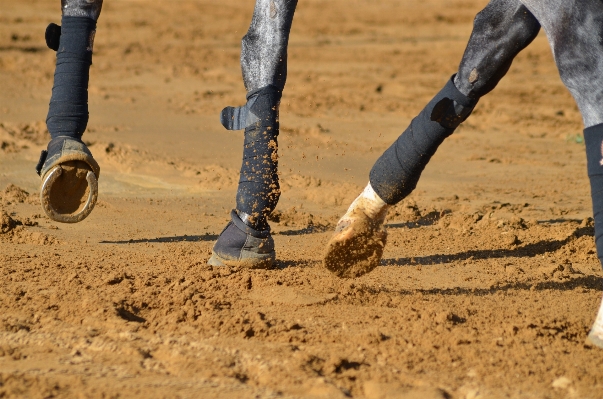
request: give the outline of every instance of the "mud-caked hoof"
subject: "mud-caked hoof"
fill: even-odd
[[[76,223],[85,219],[92,211],[97,201],[98,193],[98,184],[97,180],[100,173],[100,168],[84,143],[76,139],[62,136],[54,138],[49,144],[47,152],[43,152],[37,171],[42,178],[40,196],[42,207],[49,218],[55,221],[65,223]]]
[[[218,238],[212,250],[212,255],[207,263],[212,266],[230,266],[257,269],[267,269],[271,268],[276,258],[276,254],[274,248],[274,243],[269,230],[261,231],[255,230],[248,226],[238,217],[237,213],[233,210],[231,213],[231,220],[227,225]]]
[[[386,242],[387,234],[382,224],[369,219],[366,215],[359,213],[349,219],[340,221],[332,238],[328,242],[323,261],[325,268],[341,278],[352,278],[361,276],[375,269],[380,263]]]

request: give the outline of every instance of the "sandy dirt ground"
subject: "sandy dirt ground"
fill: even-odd
[[[0,397],[57,398],[340,398],[603,398],[603,351],[584,342],[600,302],[603,274],[596,258],[580,114],[559,78],[545,37],[541,34],[518,58],[497,89],[481,101],[470,119],[440,147],[414,193],[391,211],[387,223],[389,236],[382,267],[359,279],[339,280],[321,267],[322,251],[339,216],[366,183],[371,165],[455,71],[471,30],[473,16],[486,5],[486,0],[300,0],[289,48],[289,77],[281,107],[280,166],[283,194],[273,220],[278,261],[274,270],[252,271],[206,266],[211,248],[232,210],[242,151],[242,133],[225,131],[217,118],[222,107],[245,102],[239,63],[240,40],[247,29],[254,5],[250,0],[106,0],[97,31],[90,87],[90,124],[84,138],[101,166],[99,203],[90,217],[77,225],[58,225],[44,216],[39,201],[39,179],[33,169],[49,137],[44,125],[56,55],[44,45],[43,33],[48,22],[60,22],[59,0],[0,0],[0,367]]]

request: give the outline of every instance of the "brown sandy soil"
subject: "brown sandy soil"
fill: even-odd
[[[243,104],[245,94],[238,64],[240,40],[247,28],[253,7],[251,0],[194,1],[106,0],[99,25],[91,76],[89,129],[84,137],[102,168],[99,203],[89,219],[76,225],[57,225],[42,215],[34,166],[48,138],[44,123],[51,88],[55,56],[42,40],[45,25],[60,18],[59,1],[0,1],[0,397],[62,398],[289,397],[318,398],[603,398],[603,351],[584,343],[600,302],[603,275],[595,253],[580,115],[557,73],[544,35],[520,55],[499,87],[480,102],[472,117],[439,149],[415,192],[390,213],[383,265],[364,277],[342,281],[321,268],[321,254],[338,218],[366,182],[370,166],[455,71],[470,31],[473,16],[486,4],[486,0],[301,0],[291,35],[289,79],[282,103],[280,148],[283,195],[273,222],[278,260],[275,270],[254,271],[207,267],[209,253],[233,206],[242,142],[242,132],[225,132],[217,120],[222,106]]]

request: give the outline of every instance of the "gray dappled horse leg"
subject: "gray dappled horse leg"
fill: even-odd
[[[584,134],[587,159],[587,167],[591,188],[591,194],[595,224],[595,241],[599,259],[603,262],[603,44],[600,39],[603,29],[603,3],[598,0],[522,0],[540,21],[547,35],[562,80],[573,96],[582,115],[585,127]],[[588,337],[593,344],[603,348],[603,302]]]
[[[242,40],[241,63],[244,85],[249,92],[271,85],[278,87],[282,91],[285,85],[287,74],[287,52],[288,42],[297,0],[257,0],[249,30]]]
[[[103,0],[61,0],[62,20],[61,26],[50,24],[46,32],[47,45],[57,52],[57,58],[52,93],[46,122],[51,138],[46,151],[43,151],[36,170],[42,178],[41,195],[42,206],[48,216],[55,221],[69,223],[79,222],[88,216],[96,203],[98,190],[97,181],[101,169],[81,138],[86,128],[88,120],[88,92],[89,70],[91,63],[96,24],[102,8]]]
[[[541,27],[531,13],[517,0],[492,0],[475,18],[473,31],[462,59],[458,72],[418,115],[402,135],[397,140],[377,161],[370,172],[369,183],[338,223],[335,234],[327,245],[324,261],[325,267],[340,277],[354,277],[369,272],[379,264],[384,248],[386,235],[383,224],[389,206],[396,204],[413,191],[423,170],[441,143],[469,116],[480,97],[490,92],[507,72],[515,56],[535,38]]]
[[[100,15],[102,7],[103,0],[61,0],[62,10],[62,15],[72,17],[86,17],[91,19],[97,21]]]
[[[519,0],[493,0],[474,18],[474,27],[454,81],[456,88],[464,95],[473,99],[477,99],[489,93],[498,83],[507,72],[517,54],[532,42],[540,30],[540,24],[536,19]]]
[[[270,267],[275,258],[274,243],[271,237],[267,217],[275,208],[280,195],[277,155],[279,127],[278,114],[280,99],[285,85],[287,72],[287,45],[297,0],[257,0],[249,30],[242,40],[241,64],[244,83],[247,91],[247,104],[241,107],[228,107],[223,110],[221,120],[224,126],[230,130],[244,129],[244,144],[243,157],[236,199],[236,208],[231,214],[231,220],[219,237],[213,249],[213,253],[208,263],[212,265],[227,265],[260,268]]]
[[[603,33],[603,3],[599,0],[521,0],[540,22],[547,35],[562,80],[573,96],[583,117],[585,127],[588,128],[603,123],[603,43],[600,38]]]

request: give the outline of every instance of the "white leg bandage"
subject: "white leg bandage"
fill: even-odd
[[[340,221],[354,219],[359,212],[364,213],[370,219],[380,224],[384,222],[388,209],[391,207],[383,201],[373,189],[370,183],[369,183],[362,192],[352,203],[345,214]]]
[[[593,343],[602,348],[603,348],[603,302],[602,300],[598,314],[590,332],[589,337]]]

